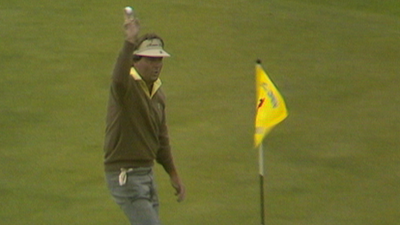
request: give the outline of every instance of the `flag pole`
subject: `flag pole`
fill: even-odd
[[[260,185],[261,225],[265,225],[264,192],[264,153],[262,145],[262,142],[264,138],[269,132],[273,127],[285,119],[288,115],[285,103],[283,98],[273,83],[269,78],[267,74],[263,69],[261,65],[261,60],[258,59],[256,62],[256,107],[255,130],[254,140],[255,146],[259,146],[259,171]]]
[[[260,211],[261,221],[261,225],[265,225],[264,200],[264,154],[262,144],[262,142],[259,146],[259,169],[260,187]]]

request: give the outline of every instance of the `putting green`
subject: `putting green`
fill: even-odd
[[[175,157],[188,192],[187,201],[177,204],[165,173],[156,167],[161,201],[160,215],[164,224],[259,224],[259,212],[257,151],[252,148],[253,125],[255,104],[254,89],[254,61],[259,58],[285,99],[289,110],[289,117],[272,131],[264,141],[266,171],[265,186],[266,216],[267,224],[281,225],[396,224],[399,220],[399,161],[398,146],[400,97],[398,93],[400,44],[399,40],[400,2],[393,0],[384,2],[349,0],[344,1],[288,0],[281,1],[243,0],[226,1],[218,0],[193,1],[175,0],[168,1],[154,0],[138,2],[120,1],[38,1],[34,4],[19,0],[11,1],[0,0],[0,66],[1,70],[0,109],[0,200],[3,206],[0,215],[0,223],[13,225],[38,224],[127,224],[126,219],[106,191],[102,169],[102,145],[109,80],[113,64],[123,40],[122,24],[124,7],[132,3],[141,21],[143,32],[157,32],[165,39],[167,51],[174,57],[166,59],[162,78],[168,99],[168,118]]]

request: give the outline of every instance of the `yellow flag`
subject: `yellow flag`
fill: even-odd
[[[273,127],[285,119],[288,115],[286,107],[284,100],[279,92],[259,63],[256,63],[256,97],[257,101],[256,108],[255,129],[255,133],[254,137],[255,147],[259,146],[265,137]]]

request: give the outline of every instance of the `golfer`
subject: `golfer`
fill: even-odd
[[[160,224],[158,214],[158,200],[156,186],[153,175],[154,160],[162,165],[169,177],[172,185],[176,192],[178,203],[185,198],[185,189],[175,167],[170,145],[165,112],[165,97],[162,91],[159,77],[163,64],[163,58],[171,56],[163,49],[164,45],[162,38],[155,34],[146,34],[138,39],[139,25],[137,20],[125,13],[125,39],[121,50],[115,64],[112,76],[106,120],[106,130],[104,148],[104,162],[107,185],[116,202],[122,209],[132,225],[155,225]]]

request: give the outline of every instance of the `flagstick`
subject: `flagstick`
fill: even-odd
[[[261,225],[265,225],[264,206],[264,154],[262,144],[262,142],[259,146],[259,169],[260,187],[260,203],[261,209],[260,207],[261,219]]]

